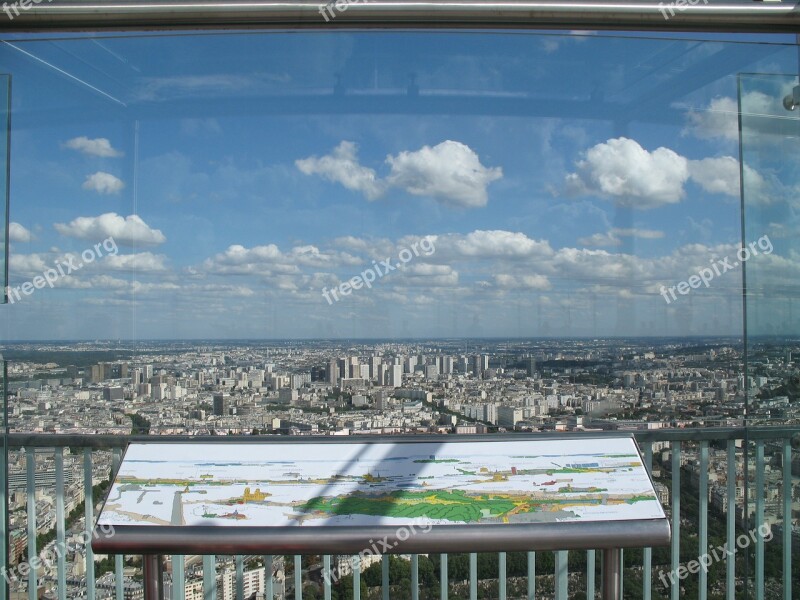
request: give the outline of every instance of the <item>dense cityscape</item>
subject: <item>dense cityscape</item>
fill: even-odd
[[[249,341],[18,343],[6,344],[9,427],[12,433],[151,435],[335,435],[340,436],[440,434],[512,435],[516,432],[666,431],[690,428],[737,427],[745,424],[791,426],[800,424],[799,342],[789,340],[751,341],[747,356],[747,378],[741,340],[720,338],[664,339],[521,339]],[[728,452],[724,443],[707,445],[709,513],[722,519],[733,508],[739,528],[754,523],[753,483],[756,466],[751,450],[745,476],[743,443],[735,443],[735,503],[728,497]],[[26,452],[12,447],[9,462],[11,571],[5,575],[20,597],[27,597],[27,578],[12,568],[25,560],[29,532]],[[791,469],[793,545],[800,543],[800,462],[795,451],[791,466],[783,465],[781,444],[764,443],[764,518],[776,534],[783,530],[783,469]],[[53,451],[34,452],[37,548],[56,545],[55,470]],[[243,557],[245,598],[261,598],[269,585],[279,598],[292,594],[291,561],[277,556],[266,565],[263,557]],[[86,530],[83,504],[86,487],[84,453],[66,448],[63,465],[68,538],[73,539]],[[647,449],[660,502],[670,511],[670,442],[656,436]],[[67,598],[86,598],[87,545],[78,542],[67,545]],[[95,502],[101,502],[119,453],[94,451],[90,478]],[[680,458],[687,494],[697,497],[701,443],[685,442]],[[90,556],[98,579],[98,598],[115,598],[114,557]],[[217,594],[224,600],[235,598],[236,563],[232,558],[217,557]],[[185,599],[204,598],[201,557],[186,557]],[[142,598],[141,569],[135,557],[125,557],[124,598]],[[299,566],[310,573],[302,597],[319,597],[320,562],[311,557]],[[45,563],[39,570],[41,598],[55,598],[56,565]],[[340,576],[352,573],[352,557],[334,557]],[[548,590],[547,570],[538,569],[541,587]],[[749,502],[745,511],[745,485],[750,480]],[[366,575],[372,563],[364,563],[360,568]]]

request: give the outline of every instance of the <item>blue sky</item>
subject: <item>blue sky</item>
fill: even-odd
[[[735,335],[741,331],[741,269],[734,270],[668,304],[660,293],[736,250],[740,230],[736,72],[797,73],[797,49],[776,36],[765,43],[629,38],[578,32],[571,34],[239,34],[16,41],[0,48],[3,71],[12,73],[11,287],[17,286],[112,236],[118,251],[7,306],[6,339],[376,337],[472,336]],[[768,236],[773,250],[753,257],[747,266],[758,286],[792,281],[797,267],[790,242],[795,232],[796,165],[783,154],[796,139],[796,117],[780,104],[796,81],[791,77],[745,77],[745,187],[749,204],[748,239]],[[392,258],[422,238],[433,241],[435,252],[414,257],[402,267],[330,306],[321,293],[361,273],[376,260]],[[754,312],[754,323],[765,332],[795,329],[789,296]]]

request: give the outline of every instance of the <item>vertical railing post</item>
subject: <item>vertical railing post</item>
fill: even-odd
[[[323,592],[324,600],[331,600],[332,595],[331,582],[332,573],[331,570],[331,556],[326,554],[323,558],[323,572],[328,575],[323,577]],[[267,600],[272,600],[271,595]]]
[[[265,594],[266,600],[273,600],[274,598],[273,569],[274,555],[264,555],[265,577]],[[330,600],[330,587],[329,583],[326,587],[327,593],[326,600]],[[328,567],[328,571],[330,574],[330,557],[326,556]]]
[[[185,566],[185,559],[183,555],[176,555],[171,557],[172,573],[172,600],[185,600],[186,595],[185,588],[185,576],[184,572]]]
[[[535,552],[528,552],[527,557],[527,600],[535,600],[536,592],[536,573]]]
[[[85,518],[85,540],[92,540],[92,529],[94,518],[93,481],[92,448],[84,448],[84,496]],[[85,567],[87,592],[87,600],[96,600],[95,583],[94,554],[90,543],[86,543],[85,550],[86,563]]]
[[[381,568],[382,590],[382,600],[390,600],[390,562],[390,556],[387,554],[383,554],[381,560]]]
[[[302,600],[302,555],[294,555],[294,592],[295,600]],[[354,576],[354,584],[355,582],[355,574]]]
[[[449,592],[448,565],[448,555],[443,553],[440,557],[440,600],[448,600]]]
[[[357,555],[352,557],[353,565],[353,600],[361,600],[361,591],[360,587],[361,581],[361,570],[360,557]],[[302,600],[302,598],[296,596],[296,600]]]
[[[759,530],[765,522],[764,511],[765,494],[764,477],[764,440],[756,440],[756,453],[755,510],[755,521],[751,526],[753,530]],[[755,540],[756,544],[755,551],[755,594],[757,600],[764,600],[765,583],[764,578],[765,557],[764,552],[764,541],[763,536],[757,535]],[[750,536],[750,531],[745,533]]]
[[[216,555],[204,555],[202,559],[203,563],[203,596],[204,600],[216,600],[217,585],[216,584]]]
[[[708,455],[709,449],[707,441],[702,441],[700,445],[699,480],[698,484],[699,490],[699,525],[698,548],[698,556],[701,560],[708,553]],[[706,600],[707,596],[707,569],[702,567],[699,571],[699,585],[698,600]]]
[[[595,596],[596,584],[595,580],[596,558],[596,550],[587,550],[587,577],[586,596],[587,600],[593,600]]]
[[[651,600],[652,594],[652,548],[648,547],[643,549],[643,565],[642,578],[643,600]],[[644,450],[644,462],[648,473],[652,479],[652,472],[653,454],[652,443],[648,442],[643,444]]]
[[[114,556],[115,566],[115,578],[116,600],[124,600],[124,557],[121,553]],[[112,482],[119,468],[121,460],[121,450],[117,448],[112,451]]]
[[[1,384],[2,402],[2,448],[0,448],[0,534],[2,538],[0,542],[0,573],[8,573],[9,544],[8,489],[8,468],[9,464],[8,443],[9,428],[8,417],[7,362],[0,354],[0,365],[2,369],[2,380]],[[0,580],[0,600],[8,600],[10,593],[8,577],[3,576]],[[6,264],[8,253],[8,243],[6,242],[5,248]]]
[[[38,578],[36,565],[39,562],[33,560],[37,555],[37,546],[36,542],[37,532],[36,506],[35,491],[35,474],[36,470],[35,461],[35,448],[28,447],[25,451],[26,462],[27,524],[28,583],[28,596],[29,600],[37,600],[38,596]]]
[[[622,566],[620,553],[619,549],[608,548],[603,550],[603,591],[602,596],[603,600],[621,600],[620,587]]]
[[[568,592],[568,551],[555,551],[555,600],[567,600]]]
[[[244,571],[243,558],[240,554],[235,557],[235,570],[236,574],[235,589],[236,600],[244,600],[244,581],[243,583]]]
[[[59,447],[55,449],[54,453],[56,476],[56,545],[58,600],[66,600],[66,538],[65,507],[64,464],[64,449]]]
[[[676,574],[680,558],[680,480],[681,458],[681,443],[678,441],[671,441],[671,473],[672,491],[671,495],[672,511],[671,569]],[[670,578],[671,588],[670,600],[679,600],[680,594],[680,579],[676,578]]]
[[[470,586],[470,600],[477,600],[477,589],[478,585],[477,566],[477,554],[472,552],[469,556],[469,564]]]
[[[507,557],[505,552],[500,552],[498,558],[499,595],[500,600],[506,600],[507,590]]]
[[[782,568],[783,600],[792,600],[792,574],[791,570],[792,562],[792,472],[791,441],[788,437],[783,441],[783,454],[782,458],[783,468],[782,497],[783,501],[782,513],[782,555],[783,560]]]
[[[727,548],[731,550],[735,547],[735,524],[736,502],[736,491],[737,487],[736,482],[737,473],[736,464],[736,453],[735,440],[728,440],[727,449],[727,485],[726,540]],[[726,600],[735,600],[735,556],[727,552],[726,561]]]
[[[418,564],[419,558],[418,554],[412,554],[410,567],[411,573],[411,600],[419,600],[419,571]]]

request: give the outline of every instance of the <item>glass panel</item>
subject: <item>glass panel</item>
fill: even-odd
[[[798,46],[788,36],[560,34],[550,33],[344,32],[16,36],[0,46],[0,68],[15,75],[10,286],[2,349],[10,361],[14,432],[194,434],[485,432],[499,436],[510,430],[653,429],[653,474],[663,501],[679,500],[681,532],[674,555],[685,559],[697,549],[699,443],[683,439],[678,460],[690,474],[681,478],[669,452],[671,428],[740,425],[746,396],[741,265],[733,265],[742,235],[737,84],[739,72],[796,72]],[[790,79],[753,76],[742,98],[773,100],[743,109],[746,240],[760,250],[747,265],[753,341],[750,383],[789,373],[773,359],[788,357],[776,334],[793,334],[795,250],[772,224],[792,230],[796,146],[775,127],[792,128],[795,114],[774,120]],[[626,553],[625,590],[641,598],[643,560],[651,564],[653,597],[681,588],[694,597],[700,577],[672,581],[669,549]],[[726,542],[722,516],[743,497],[729,499],[722,475],[710,484],[708,539]],[[67,499],[77,499],[83,482],[83,447],[65,451]],[[269,559],[270,586],[294,585],[294,559],[276,556]],[[96,451],[86,487],[103,486],[112,462],[109,452]],[[77,597],[85,581],[80,552],[70,552],[67,597]],[[447,568],[453,589],[469,576],[469,555],[451,555]],[[439,593],[439,559],[419,562],[421,584]],[[543,552],[535,558],[540,588],[553,585],[554,556]],[[709,468],[725,474],[725,443],[710,438]],[[527,555],[508,553],[509,586],[527,571]],[[109,585],[115,561],[96,556],[97,586]],[[66,507],[68,533],[82,531],[80,500]],[[569,572],[587,580],[585,553],[569,553]],[[477,577],[495,578],[494,557],[477,556]],[[772,410],[751,413],[751,422],[787,423]],[[378,564],[363,568],[363,585],[383,580]],[[726,567],[721,559],[710,568],[708,581],[721,581]],[[186,588],[204,584],[187,562]],[[23,466],[12,457],[13,477],[24,478]],[[220,578],[234,564],[219,556]],[[754,219],[746,202],[759,194]],[[757,244],[767,233],[775,251]]]
[[[797,208],[797,196],[800,189],[800,91],[797,75],[741,74],[739,78],[743,224],[743,240],[737,256],[745,271],[746,330],[747,342],[745,383],[748,425],[798,425],[794,407],[800,398],[800,383],[798,379],[799,285],[797,276],[800,224]],[[797,594],[797,557],[791,558],[792,523],[785,508],[785,496],[795,497],[799,483],[786,459],[787,441],[777,438],[766,443],[745,441],[744,454],[749,469],[744,481],[745,508],[742,524],[746,530],[772,524],[774,542],[757,544],[745,553],[745,576],[758,597],[762,597],[766,586],[764,570],[780,565],[785,598],[787,586],[793,585]],[[765,458],[781,468],[763,468]],[[791,563],[795,573],[785,572]]]
[[[0,244],[1,251],[0,256],[0,276],[3,288],[3,303],[7,302],[8,269],[9,219],[9,200],[8,196],[9,190],[10,160],[10,105],[11,75],[0,74],[0,213],[2,217],[0,224],[0,230],[2,237]]]

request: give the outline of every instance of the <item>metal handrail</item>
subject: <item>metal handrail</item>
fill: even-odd
[[[221,436],[82,434],[11,433],[8,437],[9,449],[75,447],[100,449],[123,448],[132,442],[238,443],[339,443],[344,441],[369,443],[467,441],[538,439],[551,439],[555,437],[608,436],[632,433],[638,442],[673,441],[714,441],[744,439],[746,431],[749,440],[795,439],[800,445],[800,426],[789,427],[778,426],[774,427],[716,427],[628,431],[533,433],[513,433],[494,435],[357,435],[344,437],[332,436],[227,435]]]
[[[668,2],[628,2],[517,0],[330,0],[244,0],[108,1],[53,0],[36,3],[31,0],[18,0],[15,17],[0,19],[0,31],[178,29],[259,28],[487,28],[587,29],[654,31],[706,31],[788,33],[800,33],[800,9],[795,1],[775,2],[727,3],[683,2],[681,6]],[[325,6],[335,6],[336,19],[322,17]],[[23,10],[18,5],[20,1],[28,6]]]

